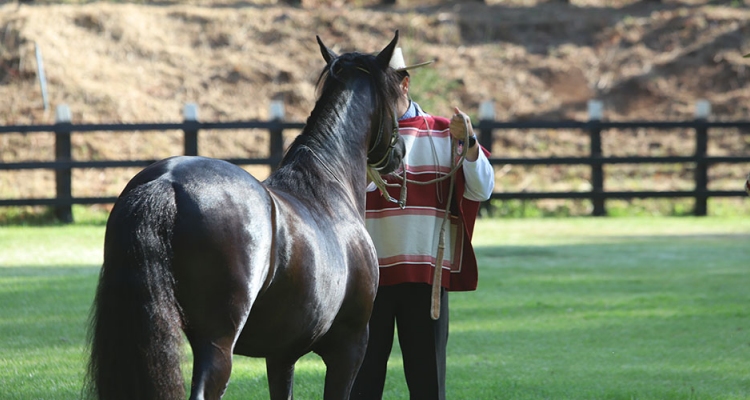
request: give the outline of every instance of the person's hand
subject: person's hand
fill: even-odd
[[[465,141],[467,140],[467,128],[468,130],[468,136],[475,136],[471,122],[470,117],[459,109],[458,107],[454,107],[454,114],[450,121],[449,128],[451,134],[454,139]],[[472,162],[477,160],[479,155],[479,145],[475,145],[472,147],[468,147],[465,160]],[[465,142],[463,146],[468,146],[469,144]]]
[[[451,134],[455,139],[462,140],[466,140],[467,136],[466,133],[466,129],[468,126],[469,132],[468,136],[473,136],[474,134],[470,118],[467,114],[461,111],[458,107],[454,107],[454,114],[450,121],[449,128]]]

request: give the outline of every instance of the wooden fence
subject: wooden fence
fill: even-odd
[[[492,103],[485,103],[480,108],[480,121],[475,127],[479,132],[480,142],[491,149],[493,141],[493,133],[497,130],[520,129],[574,129],[587,132],[590,139],[590,154],[582,157],[490,158],[492,165],[588,165],[591,170],[591,191],[545,192],[494,192],[491,199],[589,199],[593,206],[593,216],[606,216],[605,200],[610,199],[655,198],[672,198],[691,197],[695,199],[694,215],[707,215],[707,200],[712,197],[737,197],[746,195],[740,183],[737,190],[708,190],[708,170],[710,165],[721,163],[750,163],[750,154],[739,156],[708,156],[709,128],[738,128],[747,134],[750,130],[750,121],[718,122],[707,121],[711,106],[706,103],[698,103],[695,120],[678,122],[650,121],[622,122],[601,121],[601,102],[590,101],[588,121],[562,121],[546,122],[540,121],[506,122],[495,121]],[[13,133],[52,132],[55,136],[55,161],[0,162],[0,170],[51,169],[55,171],[56,193],[55,198],[34,198],[0,199],[0,206],[46,205],[54,207],[56,215],[61,221],[72,222],[73,218],[71,208],[72,204],[99,204],[114,203],[116,197],[72,197],[71,169],[83,168],[145,167],[157,160],[87,161],[72,160],[70,134],[90,132],[155,131],[180,130],[184,135],[184,155],[199,155],[198,135],[201,130],[262,129],[270,133],[269,158],[235,158],[226,160],[239,165],[277,165],[283,156],[283,131],[289,129],[301,129],[305,124],[283,121],[283,104],[272,104],[272,119],[268,121],[198,122],[196,105],[185,105],[184,120],[180,123],[97,124],[72,124],[69,109],[65,106],[59,106],[56,113],[56,123],[51,125],[32,125],[0,126],[0,134]],[[695,153],[689,156],[646,157],[642,156],[620,157],[603,157],[601,133],[608,129],[637,129],[642,128],[695,130]],[[642,164],[646,163],[695,164],[694,189],[687,191],[605,191],[603,166],[609,164]]]

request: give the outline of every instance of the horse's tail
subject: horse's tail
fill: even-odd
[[[184,382],[180,368],[182,335],[180,330],[182,325],[180,308],[176,301],[174,290],[174,280],[171,270],[173,255],[171,241],[176,212],[174,190],[168,181],[157,179],[136,187],[119,198],[110,215],[106,229],[103,265],[90,319],[89,336],[91,354],[84,394],[101,400],[123,399],[158,399],[162,400],[183,399],[185,394]]]

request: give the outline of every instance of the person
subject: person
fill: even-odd
[[[489,199],[494,187],[494,170],[488,159],[489,154],[476,140],[469,117],[456,106],[451,119],[429,115],[409,96],[411,78],[409,70],[427,65],[431,62],[406,66],[401,48],[396,48],[390,65],[401,74],[401,98],[398,106],[399,132],[404,138],[406,148],[405,165],[407,181],[407,201],[403,209],[387,199],[370,183],[366,197],[366,225],[377,250],[380,274],[379,286],[369,325],[369,340],[364,360],[354,384],[350,399],[381,399],[384,390],[388,360],[391,352],[396,325],[403,358],[404,373],[412,400],[445,399],[446,373],[446,352],[449,326],[448,291],[475,291],[477,284],[477,264],[471,242],[474,225],[481,202]],[[432,282],[437,255],[438,240],[449,197],[453,196],[451,203],[451,228],[447,228],[441,278],[439,316],[435,321],[431,315]],[[452,153],[451,140],[458,140],[460,146],[468,146],[463,164],[456,172],[453,193],[448,193],[451,180],[433,181],[448,174],[459,151]],[[382,177],[387,183],[400,185],[400,181],[391,175]],[[399,198],[399,187],[389,187],[388,191],[393,198]],[[431,182],[425,186],[412,181]],[[467,127],[470,139],[465,144]]]

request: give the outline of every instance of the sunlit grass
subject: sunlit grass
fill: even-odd
[[[680,218],[622,218],[500,219],[479,221],[474,239],[480,262],[480,286],[476,292],[451,294],[451,327],[448,362],[448,398],[465,399],[750,399],[750,228],[750,218]],[[0,227],[0,399],[78,399],[86,363],[85,329],[100,264],[104,227],[100,225]],[[225,399],[268,399],[264,360],[236,356],[232,376]],[[319,356],[307,355],[296,365],[295,396],[302,399],[322,399],[325,368]],[[396,345],[389,366],[385,399],[408,399],[399,350]],[[189,378],[191,367],[190,349],[185,345],[184,374]]]
[[[480,385],[487,398],[648,399],[720,399],[750,397],[750,314],[747,310],[750,256],[750,220],[690,218],[634,219],[567,219],[563,224],[552,220],[509,220],[478,226],[477,239],[482,266],[479,290],[475,293],[453,295],[451,344],[465,339],[477,349],[456,345],[452,361],[469,363],[465,368],[453,364],[451,386],[457,396]],[[491,368],[470,368],[487,364]]]

